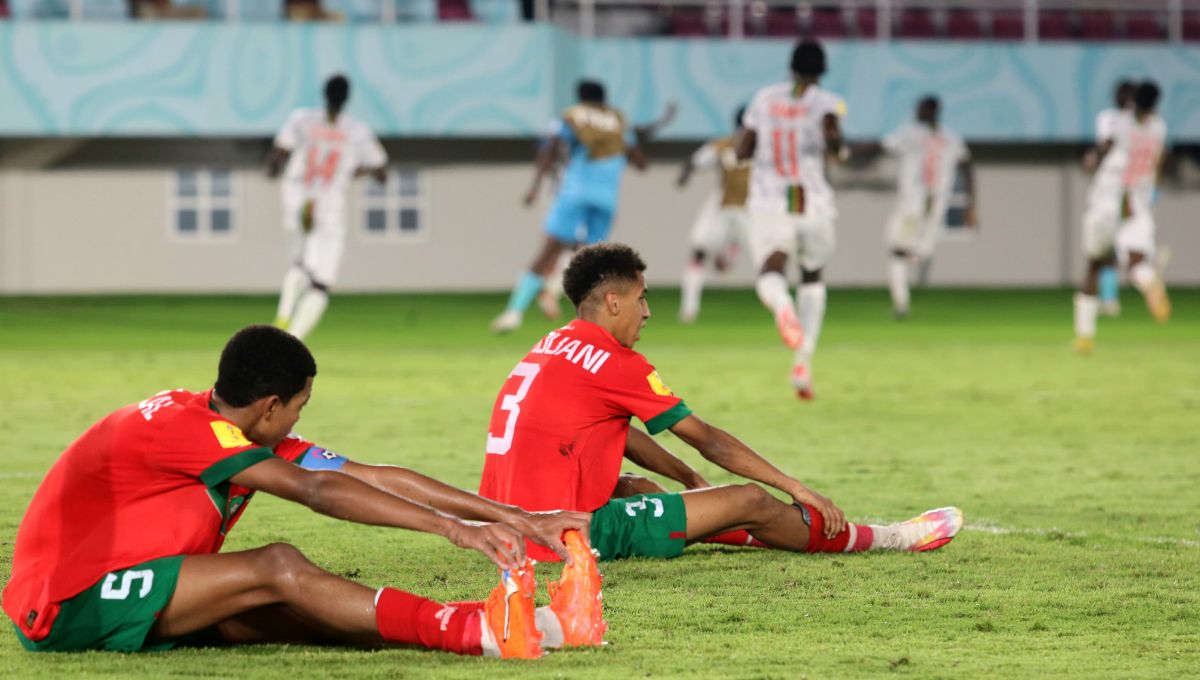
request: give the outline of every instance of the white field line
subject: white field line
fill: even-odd
[[[40,478],[46,473],[34,472],[0,472],[0,479],[17,479]]]
[[[1084,538],[1088,536],[1088,532],[1074,532],[1061,530],[1057,528],[1037,528],[1015,529],[989,524],[968,524],[963,526],[964,530],[997,535],[1006,535],[1010,534],[1043,536],[1053,534],[1057,534],[1067,538]],[[1168,544],[1187,547],[1200,548],[1200,540],[1185,539],[1169,537],[1135,536],[1133,540],[1144,543]]]

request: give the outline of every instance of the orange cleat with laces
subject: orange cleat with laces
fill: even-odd
[[[596,556],[577,530],[564,533],[564,542],[573,561],[572,565],[564,566],[560,580],[547,584],[551,600],[550,607],[560,621],[564,635],[564,646],[598,646],[603,644],[603,636],[607,629],[603,616],[601,587],[602,579],[597,566]]]

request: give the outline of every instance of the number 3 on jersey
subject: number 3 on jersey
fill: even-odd
[[[488,454],[505,454],[511,449],[517,420],[520,414],[520,403],[526,396],[533,380],[538,374],[541,367],[537,364],[526,362],[520,362],[511,372],[509,378],[520,377],[521,381],[514,393],[503,395],[500,407],[501,411],[508,412],[502,436],[494,436],[490,430],[487,439],[486,450]]]

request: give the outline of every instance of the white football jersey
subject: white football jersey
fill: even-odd
[[[1099,145],[1112,138],[1121,117],[1129,114],[1129,109],[1110,108],[1100,111],[1097,115],[1095,121],[1095,141]]]
[[[939,126],[936,130],[923,123],[913,122],[901,126],[882,139],[884,149],[899,157],[898,189],[900,205],[904,210],[914,213],[922,213],[928,200],[941,206],[947,201],[953,189],[958,164],[969,158],[969,152],[961,137],[944,126]]]
[[[797,95],[793,83],[785,82],[761,88],[752,100],[743,117],[743,127],[755,132],[757,141],[751,174],[748,206],[752,211],[789,212],[790,187],[803,188],[803,214],[827,217],[835,217],[834,195],[825,175],[826,149],[822,122],[827,114],[844,117],[847,108],[842,97],[811,84]]]
[[[324,109],[296,109],[274,139],[274,145],[291,153],[284,172],[285,187],[293,191],[302,191],[306,198],[340,202],[359,168],[375,168],[387,164],[387,155],[373,132],[363,123],[346,113],[340,113],[335,122],[330,123]]]
[[[1132,113],[1125,113],[1116,119],[1111,138],[1112,146],[1102,161],[1093,184],[1091,199],[1092,203],[1119,201],[1122,195],[1128,195],[1130,209],[1134,212],[1149,212],[1157,179],[1157,172],[1166,143],[1167,127],[1162,118],[1156,114],[1150,114],[1140,123]]]

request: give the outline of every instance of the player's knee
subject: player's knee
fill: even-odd
[[[737,501],[740,507],[744,508],[756,518],[761,518],[776,510],[775,506],[780,504],[770,494],[757,484],[749,483],[736,486],[738,497]]]
[[[284,590],[295,587],[304,577],[317,568],[303,554],[300,550],[289,544],[283,543],[273,543],[260,549],[260,555],[259,568],[276,590]]]
[[[809,270],[801,268],[801,282],[805,284],[818,283],[821,281],[822,270],[819,269],[815,270]]]
[[[613,494],[614,497],[626,497],[641,494],[653,494],[666,492],[666,489],[652,480],[632,473],[622,473],[619,478],[617,486]]]

